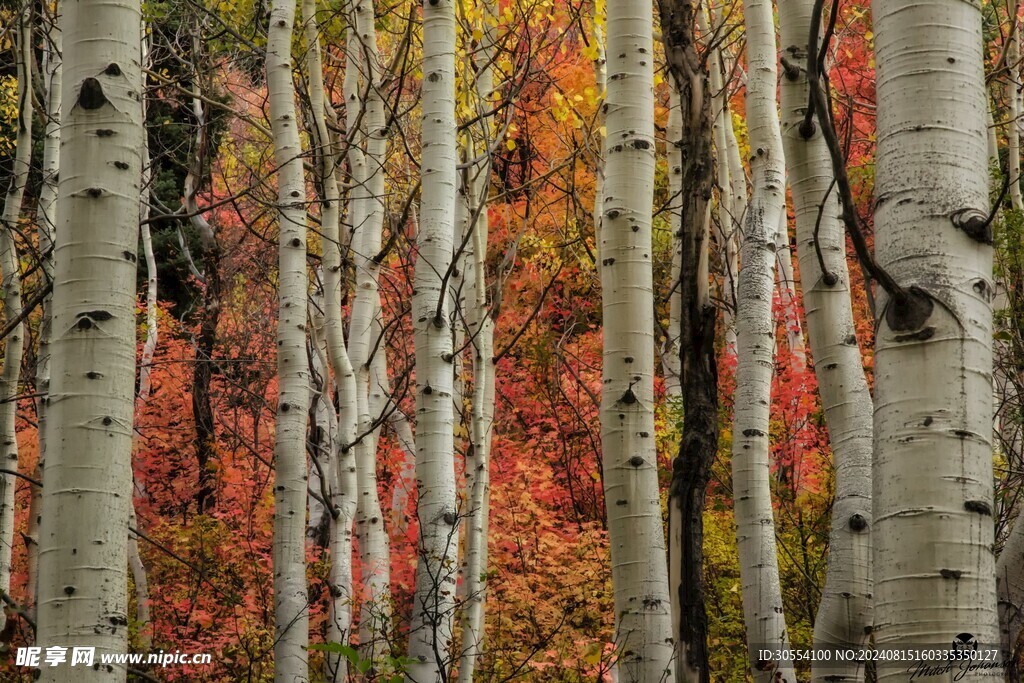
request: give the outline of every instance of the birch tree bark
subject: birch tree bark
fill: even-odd
[[[143,136],[140,10],[138,0],[85,0],[63,6],[64,50],[63,113],[52,311],[51,372],[39,559],[38,643],[96,647],[96,655],[127,652],[127,547],[132,488],[131,456],[135,368],[135,286]],[[125,667],[117,664],[77,671],[76,680],[85,682],[125,680]],[[39,680],[55,683],[66,678],[62,667],[43,667]]]
[[[719,86],[712,85],[723,99],[722,116],[725,145],[718,163],[728,163],[731,189],[729,206],[731,221],[731,229],[725,243],[727,274],[726,302],[728,315],[724,316],[726,351],[736,355],[736,335],[735,312],[737,308],[737,291],[739,264],[739,247],[743,238],[743,226],[748,210],[748,195],[747,178],[743,166],[725,91],[727,83],[721,81]],[[721,70],[727,73],[719,50],[719,60]]]
[[[60,146],[60,123],[62,72],[61,50],[62,36],[57,19],[60,3],[55,3],[52,14],[47,11],[43,17],[48,38],[44,46],[42,67],[47,103],[43,156],[42,182],[37,210],[38,247],[42,257],[42,268],[48,283],[53,281],[53,255]],[[38,343],[35,386],[38,397],[36,401],[38,456],[33,478],[41,482],[47,448],[46,438],[50,373],[51,302],[52,294],[43,298]],[[41,514],[42,488],[32,485],[26,527],[26,565],[27,581],[26,590],[30,616],[35,620],[36,613],[38,578],[38,543]]]
[[[32,66],[34,61],[31,24],[32,6],[27,0],[17,12],[16,50],[17,54],[16,72],[18,105],[17,130],[11,178],[7,190],[0,222],[0,270],[5,321],[11,321],[21,313],[21,282],[20,265],[15,242],[22,202],[31,164],[33,109],[32,102]],[[18,451],[16,427],[20,372],[24,345],[24,325],[16,324],[5,340],[2,375],[0,381],[0,461],[5,469],[18,472]],[[10,594],[14,537],[16,477],[12,474],[0,474],[0,590],[4,596]],[[6,624],[6,609],[0,616],[0,630]]]
[[[785,162],[776,103],[777,61],[772,3],[768,0],[744,0],[749,76],[746,100],[750,142],[753,190],[746,216],[746,230],[740,252],[741,267],[737,285],[737,362],[732,455],[733,489],[744,612],[751,671],[756,682],[796,681],[791,662],[759,662],[758,649],[788,649],[788,638],[781,593],[770,485],[769,450],[769,418],[774,340],[772,297],[774,287],[775,239],[785,199]]]
[[[453,349],[444,280],[452,262],[455,233],[454,210],[456,198],[455,56],[456,34],[454,0],[437,0],[423,4],[422,166],[421,206],[412,302],[415,358],[417,424],[416,429],[416,473],[418,492],[419,543],[414,600],[409,639],[409,657],[414,660],[405,677],[409,683],[428,683],[447,679],[457,567],[458,533],[454,463]]]
[[[604,328],[603,375],[601,414],[604,485],[607,506],[615,605],[619,676],[624,682],[657,681],[674,676],[673,643],[665,543],[658,486],[654,428],[653,292],[651,254],[651,228],[655,155],[654,131],[652,6],[650,0],[623,0],[608,5],[607,35],[608,77],[605,110],[606,134],[600,253]]]
[[[797,307],[798,296],[794,271],[792,251],[790,247],[787,211],[785,205],[780,213],[778,229],[776,236],[776,254],[778,262],[778,275],[777,279],[781,302],[785,316],[787,342],[791,355],[794,369],[800,370],[806,367],[806,353],[803,331]]]
[[[835,488],[826,579],[814,626],[814,644],[821,648],[861,648],[872,625],[871,519],[872,402],[856,337],[851,299],[845,228],[840,218],[839,194],[833,188],[834,177],[830,152],[818,126],[811,131],[801,129],[809,103],[808,82],[803,66],[807,62],[813,0],[779,0],[779,10],[783,64],[787,66],[781,89],[783,137],[796,222],[797,246],[810,347],[835,464]],[[812,666],[813,681],[862,681],[865,673],[859,664],[831,662],[823,666]]]
[[[878,101],[875,226],[875,252],[879,265],[894,281],[879,298],[875,361],[874,502],[875,639],[879,647],[949,645],[958,634],[970,633],[982,644],[998,643],[992,513],[992,257],[988,191],[986,119],[980,4],[945,0],[912,3],[878,0],[872,7],[876,47]],[[902,670],[880,668],[879,680],[906,680]],[[960,680],[981,681],[985,673],[972,672]]]
[[[494,321],[488,303],[486,273],[486,263],[489,233],[488,203],[492,168],[491,156],[495,141],[492,111],[495,105],[495,75],[493,66],[498,20],[494,0],[485,0],[480,6],[477,21],[483,32],[474,57],[477,65],[473,99],[479,121],[471,132],[469,156],[478,160],[466,173],[465,200],[469,220],[465,256],[466,270],[464,280],[467,304],[463,313],[472,352],[473,387],[469,420],[470,446],[467,453],[465,470],[468,510],[466,517],[465,557],[462,568],[465,593],[462,615],[462,641],[459,679],[460,683],[471,683],[484,646],[484,621],[487,591],[491,440],[495,409]]]
[[[295,111],[291,50],[295,5],[291,0],[274,0],[271,7],[266,54],[266,71],[275,157],[278,168],[279,271],[277,354],[279,392],[275,426],[275,491],[273,556],[275,603],[275,640],[274,647],[275,679],[276,683],[291,683],[308,680],[307,646],[308,642],[308,599],[305,572],[306,463],[305,440],[309,379],[306,345],[307,296],[306,253],[306,199],[299,134]]]
[[[360,0],[354,8],[353,27],[348,36],[348,69],[362,74],[363,83],[358,89],[358,105],[351,110],[359,112],[359,132],[354,140],[365,147],[359,151],[363,171],[351,210],[359,222],[353,224],[353,256],[355,264],[356,287],[350,322],[349,353],[357,384],[360,440],[355,445],[359,486],[356,532],[359,546],[363,585],[360,618],[360,644],[363,658],[374,660],[388,640],[390,619],[390,545],[383,521],[378,491],[376,450],[379,427],[374,425],[376,418],[369,401],[372,353],[385,353],[378,341],[383,331],[380,321],[379,276],[381,265],[375,258],[380,249],[385,207],[385,158],[387,135],[384,107],[380,92],[380,70],[372,0]]]
[[[140,205],[140,231],[146,265],[147,280],[146,301],[146,339],[139,360],[139,386],[136,399],[136,405],[148,403],[151,392],[151,369],[159,336],[158,329],[158,274],[151,234],[147,220],[150,214],[152,172],[148,141],[148,135],[144,134],[142,156],[142,193]],[[152,634],[148,578],[139,548],[137,533],[130,531],[140,529],[135,507],[135,499],[138,488],[133,478],[133,491],[128,544],[128,560],[136,595],[136,618],[139,647],[146,652],[152,647]],[[149,51],[145,25],[142,25],[142,62],[144,70],[149,68]],[[143,121],[147,119],[147,106],[143,100]]]
[[[1008,144],[1007,145],[1008,169],[1010,184],[1009,192],[1012,208],[1016,210],[1024,210],[1024,199],[1021,192],[1020,127],[1020,59],[1021,59],[1019,22],[1015,20],[1011,24],[1006,53],[1006,75],[1005,92],[1007,103],[1007,116],[1008,122],[1006,130]]]

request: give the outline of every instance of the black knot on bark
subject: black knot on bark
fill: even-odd
[[[628,461],[631,466],[636,467],[640,467],[645,463],[644,459],[640,456],[633,456]]]
[[[620,399],[620,402],[629,405],[636,403],[637,399],[631,388],[629,388],[625,392]]]
[[[122,73],[121,69],[117,63],[111,63],[105,68],[104,73],[113,76],[120,76]]]
[[[964,504],[964,509],[968,511],[980,514],[984,516],[992,516],[991,506],[985,501],[966,501]]]
[[[989,215],[977,209],[967,208],[954,212],[950,217],[954,226],[962,231],[974,241],[988,245],[993,245],[992,219]]]
[[[886,322],[892,331],[901,332],[909,332],[921,330],[933,311],[934,305],[930,296],[922,289],[916,286],[911,286],[910,288],[897,293],[887,307],[885,312]]]
[[[798,131],[801,137],[805,140],[809,140],[816,132],[816,126],[812,120],[804,119],[799,126]]]
[[[446,511],[442,516],[443,521],[450,526],[455,524],[457,518],[455,513],[451,511]]]
[[[854,514],[849,518],[848,523],[850,529],[855,532],[860,532],[866,529],[868,525],[867,521],[861,514]]]
[[[96,78],[88,77],[83,80],[81,85],[78,99],[78,103],[83,109],[90,110],[98,109],[108,102],[100,83]]]

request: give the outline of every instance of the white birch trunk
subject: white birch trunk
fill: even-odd
[[[793,369],[800,370],[806,367],[806,357],[804,336],[797,306],[797,291],[794,272],[792,251],[790,247],[787,212],[785,206],[780,213],[778,229],[776,236],[776,255],[778,262],[778,287],[784,314],[787,334],[787,343],[791,354]]]
[[[456,170],[455,71],[456,22],[454,0],[433,0],[423,5],[422,178],[420,221],[412,307],[414,336],[417,416],[416,443],[416,469],[420,533],[413,609],[409,637],[409,657],[415,661],[405,674],[409,683],[429,683],[447,679],[456,583],[458,540],[458,517],[454,467],[453,352],[446,293],[442,288],[443,279],[451,265],[455,233]]]
[[[608,5],[606,129],[600,263],[604,317],[603,384],[601,412],[604,482],[615,598],[617,661],[619,678],[630,683],[673,679],[673,642],[665,541],[658,484],[654,428],[653,290],[651,252],[651,225],[655,160],[654,126],[652,8],[650,0],[624,0]]]
[[[669,284],[669,318],[667,336],[662,351],[662,362],[666,393],[669,399],[679,401],[682,395],[680,347],[680,331],[682,308],[682,295],[680,285],[682,266],[681,220],[683,151],[677,142],[682,139],[682,113],[680,109],[679,92],[674,78],[669,78],[669,105],[667,127],[668,186],[669,194],[668,208],[670,229],[672,236],[672,257]]]
[[[279,387],[274,448],[275,470],[275,500],[273,558],[275,601],[275,632],[274,655],[276,683],[294,683],[308,680],[308,598],[305,572],[306,464],[305,448],[309,376],[306,348],[307,294],[306,254],[306,198],[299,133],[295,110],[291,52],[295,4],[287,0],[274,0],[271,8],[266,55],[266,70],[278,185],[279,257],[279,293],[277,362]]]
[[[725,305],[723,312],[723,326],[726,332],[726,347],[735,354],[735,331],[733,310],[735,306],[735,289],[738,265],[737,252],[739,230],[735,212],[737,203],[742,207],[746,202],[745,184],[741,195],[736,196],[730,169],[730,152],[727,128],[731,129],[731,115],[726,97],[720,50],[716,47],[708,52],[709,85],[711,89],[716,173],[719,190],[718,205],[718,232],[717,239],[720,244],[723,274],[721,287],[722,299]],[[696,14],[701,41],[706,43],[715,35],[709,27],[709,13],[707,7],[701,7]],[[739,180],[745,183],[745,177]]]
[[[151,375],[152,363],[158,341],[158,306],[157,302],[158,284],[157,267],[148,220],[150,214],[151,186],[151,162],[148,145],[148,137],[144,134],[142,155],[142,193],[140,205],[140,228],[147,273],[146,313],[147,326],[146,338],[139,362],[139,386],[136,405],[148,403],[151,391]],[[152,633],[149,600],[148,576],[140,553],[137,534],[129,532],[128,541],[128,559],[136,595],[136,618],[139,647],[146,652],[152,647]],[[142,62],[145,68],[149,68],[148,41],[143,23]],[[133,498],[130,522],[130,528],[139,529],[134,500],[137,487],[133,484]],[[146,120],[146,104],[143,100],[143,120]]]
[[[992,264],[991,233],[982,228],[989,211],[981,3],[942,0],[912,4],[896,0],[877,0],[872,7],[876,47],[878,101],[875,227],[875,252],[879,263],[905,291],[914,286],[925,293],[901,302],[888,295],[879,296],[875,362],[874,503],[875,641],[880,648],[935,645],[947,647],[959,633],[971,633],[983,647],[998,643],[992,512]],[[881,667],[879,681],[907,680],[903,670]],[[961,681],[992,680],[976,672],[967,674]]]
[[[1018,92],[1020,80],[1020,31],[1017,21],[1012,21],[1006,55],[1006,64],[1007,72],[1005,89],[1008,123],[1006,130],[1008,143],[1007,149],[1008,161],[1008,171],[1010,183],[1009,192],[1012,208],[1016,210],[1024,210],[1024,201],[1022,197],[1020,177],[1021,173],[1020,146],[1020,96]]]
[[[61,76],[61,33],[55,12],[45,19],[48,38],[43,54],[43,75],[47,97],[47,106],[43,156],[42,183],[37,211],[38,246],[42,259],[42,267],[47,281],[53,281],[53,243],[56,220],[56,207],[60,146]],[[49,386],[50,380],[51,295],[47,295],[41,304],[42,314],[40,325],[36,370],[36,393],[40,395],[36,400],[37,422],[38,456],[33,478],[41,482],[47,447],[46,440]],[[34,619],[36,613],[38,578],[38,543],[42,496],[42,487],[32,486],[26,532],[27,598],[30,616]]]
[[[747,180],[740,155],[739,146],[735,135],[732,117],[726,101],[723,108],[723,119],[726,149],[726,160],[728,165],[731,188],[731,199],[730,204],[732,228],[725,244],[728,276],[727,303],[735,311],[737,307],[737,294],[740,246],[744,237],[743,225],[749,208]],[[737,340],[735,314],[725,315],[723,321],[725,329],[726,350],[735,356]]]
[[[302,9],[308,46],[307,67],[311,84],[310,99],[318,159],[318,168],[323,191],[321,206],[321,229],[323,237],[323,267],[321,278],[324,284],[325,331],[326,353],[338,392],[339,408],[331,458],[325,470],[329,478],[330,502],[333,508],[330,548],[331,566],[329,582],[331,597],[328,631],[329,642],[348,645],[352,626],[353,584],[353,525],[356,514],[358,484],[354,449],[350,445],[355,441],[358,425],[357,394],[355,377],[345,344],[342,315],[342,249],[347,240],[341,233],[340,220],[341,213],[340,196],[337,180],[337,157],[327,122],[334,114],[326,105],[315,0],[303,0]],[[326,679],[332,683],[343,683],[348,677],[348,659],[337,654],[326,656]]]
[[[750,72],[746,101],[750,140],[753,190],[746,216],[746,229],[741,248],[737,295],[737,361],[732,456],[733,486],[742,593],[751,672],[758,683],[796,681],[791,662],[759,662],[758,649],[788,649],[788,637],[781,594],[770,484],[769,450],[769,421],[773,367],[774,323],[772,312],[776,236],[785,198],[785,163],[776,104],[777,60],[772,5],[770,0],[744,0],[744,12],[747,31],[747,58]]]
[[[0,220],[0,264],[4,317],[9,322],[21,313],[21,284],[20,265],[15,242],[22,202],[31,164],[33,110],[32,103],[32,67],[34,59],[31,35],[31,3],[25,2],[17,14],[17,65],[18,127],[11,175]],[[20,373],[24,342],[24,326],[19,322],[5,339],[3,367],[0,383],[0,462],[5,469],[18,473],[18,450],[16,428]],[[0,477],[0,592],[9,597],[12,569],[12,554],[14,538],[16,476],[4,472]],[[6,622],[6,610],[1,610],[0,629]]]
[[[62,130],[52,311],[51,372],[39,559],[38,644],[96,647],[96,656],[127,652],[127,548],[132,489],[131,457],[135,368],[135,285],[144,128],[142,107],[141,12],[138,0],[85,1],[63,5],[64,65]],[[74,678],[85,683],[126,679],[123,664],[77,670]],[[39,680],[55,683],[67,679],[63,667],[42,667]]]
[[[355,192],[351,211],[360,223],[354,223],[353,249],[356,277],[356,287],[350,322],[349,353],[357,384],[360,441],[355,445],[359,489],[356,527],[362,574],[362,594],[360,620],[360,645],[363,657],[372,660],[379,656],[388,640],[390,619],[390,549],[380,504],[377,480],[377,439],[380,428],[373,425],[377,417],[369,403],[371,353],[385,353],[378,341],[383,331],[380,322],[379,263],[373,259],[380,250],[385,206],[385,156],[387,136],[384,108],[379,89],[380,72],[372,0],[361,0],[355,5],[354,30],[349,32],[348,69],[361,71],[364,83],[358,88],[359,107],[352,107],[352,112],[361,110],[360,133],[355,139],[365,144],[365,151],[359,150],[363,170],[359,189]]]
[[[483,33],[475,60],[479,65],[474,86],[475,104],[480,120],[471,137],[470,154],[482,159],[467,172],[466,205],[471,221],[465,255],[466,270],[464,280],[467,304],[464,313],[467,334],[471,340],[473,383],[469,421],[470,446],[467,452],[465,471],[468,509],[467,513],[465,555],[462,568],[465,591],[462,616],[462,641],[459,679],[460,683],[470,683],[484,650],[486,593],[487,589],[491,438],[495,411],[494,321],[489,310],[487,293],[486,264],[489,233],[488,203],[491,175],[491,152],[496,143],[491,111],[495,104],[493,59],[497,35],[496,6],[492,0],[486,0],[482,6],[481,27]]]
[[[846,257],[846,234],[840,215],[839,195],[831,185],[834,175],[828,147],[818,127],[808,140],[799,132],[808,104],[808,81],[803,70],[794,78],[787,75],[782,82],[783,135],[796,223],[797,245],[810,346],[835,464],[835,488],[826,579],[814,626],[814,645],[821,648],[860,648],[872,626],[871,518],[872,402],[857,341],[850,292],[850,277]],[[779,4],[782,54],[790,63],[802,67],[807,59],[813,0],[781,0]],[[847,667],[832,661],[824,666],[812,666],[813,681],[863,681],[863,667],[851,662]],[[827,275],[822,270],[816,249],[820,251]]]
[[[601,234],[602,214],[605,174],[604,163],[605,157],[604,150],[606,133],[602,134],[600,130],[604,127],[605,119],[603,106],[599,106],[596,115],[596,123],[598,130],[595,169],[595,191],[593,212],[595,248],[595,257],[599,265],[601,258],[600,250],[602,241]],[[596,91],[602,100],[606,99],[607,81],[607,56],[604,36],[601,26],[601,18],[598,13],[598,3],[595,3],[593,20],[594,24],[594,39],[597,49],[597,56],[593,63]]]

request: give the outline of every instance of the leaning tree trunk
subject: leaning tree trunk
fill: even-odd
[[[64,46],[64,89],[53,296],[52,305],[51,375],[39,558],[39,594],[37,643],[95,647],[99,655],[127,652],[127,543],[132,491],[131,459],[135,364],[135,287],[143,136],[140,7],[138,0],[84,0],[63,6]],[[74,676],[81,682],[125,680],[124,665],[80,669]],[[42,667],[40,680],[55,682],[67,679],[63,667]]]
[[[291,48],[295,3],[288,0],[274,0],[271,11],[266,54],[266,70],[275,157],[278,168],[279,266],[279,294],[277,360],[279,387],[274,448],[275,468],[275,500],[273,558],[275,601],[275,641],[274,648],[275,682],[286,683],[308,680],[308,599],[305,573],[306,461],[305,453],[306,409],[309,393],[309,374],[306,350],[307,291],[306,258],[306,201],[301,146],[295,111]]]
[[[746,217],[746,231],[741,248],[737,295],[737,358],[732,457],[735,516],[748,651],[752,673],[758,683],[796,681],[791,662],[760,661],[758,649],[788,649],[788,638],[781,593],[770,484],[769,449],[769,426],[774,339],[773,300],[776,232],[784,205],[785,163],[776,104],[777,54],[771,0],[744,0],[749,72],[747,103],[753,190]]]
[[[808,104],[808,80],[803,67],[807,62],[813,0],[781,0],[779,4],[783,61],[786,68],[782,86],[783,135],[796,223],[797,245],[810,346],[835,464],[835,488],[826,579],[814,625],[814,644],[821,648],[860,648],[872,627],[871,530],[872,403],[858,346],[851,303],[849,272],[846,257],[846,234],[840,215],[839,193],[834,191],[832,159],[820,128],[802,129]],[[863,681],[863,665],[834,662],[812,667],[813,681]]]
[[[652,9],[650,0],[623,0],[608,5],[608,75],[606,105],[606,136],[600,255],[604,320],[603,384],[601,414],[604,483],[614,587],[619,677],[626,682],[657,681],[673,676],[673,638],[665,545],[658,485],[654,427],[653,281],[651,255],[651,229],[655,158],[654,126]]]
[[[390,571],[390,546],[381,511],[376,471],[379,428],[369,402],[372,354],[386,352],[379,341],[381,335],[379,277],[381,264],[376,257],[380,250],[385,206],[385,158],[387,134],[384,106],[380,91],[380,70],[372,0],[360,0],[354,7],[353,27],[348,34],[348,69],[362,73],[364,82],[358,89],[358,101],[349,113],[358,113],[360,131],[355,137],[355,145],[366,145],[360,152],[363,169],[360,185],[353,198],[352,215],[358,217],[358,223],[353,223],[353,253],[356,277],[355,299],[352,306],[348,346],[357,384],[360,440],[355,444],[359,489],[356,525],[363,584],[360,617],[360,647],[363,658],[373,660],[380,656],[388,639],[391,618]]]
[[[696,49],[697,11],[691,0],[660,0],[661,27],[672,90],[678,92],[673,134],[668,141],[670,176],[678,176],[679,195],[673,221],[678,224],[679,280],[672,283],[679,295],[679,370],[683,408],[683,427],[679,453],[673,462],[668,508],[669,528],[669,571],[674,623],[676,682],[681,683],[709,683],[708,628],[703,577],[703,514],[707,486],[718,445],[718,404],[715,341],[717,310],[711,300],[709,284],[710,203],[713,181],[713,119],[709,75]]]
[[[352,623],[353,583],[353,525],[357,510],[357,479],[354,443],[357,434],[358,420],[356,381],[345,343],[342,316],[343,273],[340,194],[337,181],[337,157],[327,118],[333,119],[333,112],[326,105],[315,0],[303,0],[302,9],[308,48],[306,58],[311,86],[309,93],[318,170],[322,193],[320,210],[323,251],[322,279],[324,284],[326,352],[338,392],[339,405],[335,444],[327,468],[332,516],[330,591],[331,605],[327,635],[332,642],[348,646]],[[348,659],[338,654],[329,654],[326,663],[327,681],[341,683],[348,679]]]
[[[31,163],[33,110],[32,103],[32,66],[34,59],[31,36],[31,4],[25,1],[23,8],[18,11],[16,40],[17,66],[18,126],[11,178],[0,219],[0,264],[4,317],[5,321],[13,321],[21,313],[21,274],[15,239],[19,232],[18,221]],[[18,322],[6,337],[0,388],[0,465],[10,472],[0,473],[0,590],[5,596],[10,594],[15,518],[15,497],[16,479],[14,473],[18,472],[18,452],[16,428],[20,371],[24,345],[24,326]],[[0,629],[6,624],[6,609],[0,616]]]
[[[921,3],[879,0],[872,7],[876,45],[878,103],[875,226],[875,251],[879,266],[892,280],[879,300],[875,360],[874,505],[875,640],[879,648],[949,646],[959,634],[972,634],[983,647],[999,643],[993,549],[992,392],[992,237],[989,214],[985,84],[980,3],[944,0]],[[880,667],[879,680],[907,680],[903,669]],[[973,672],[959,680],[980,681],[986,672]]]
[[[423,5],[422,161],[421,224],[417,239],[418,254],[415,267],[412,309],[414,334],[417,418],[416,430],[416,472],[418,491],[419,544],[414,600],[409,639],[409,655],[412,661],[405,680],[418,683],[446,680],[450,657],[459,536],[454,463],[453,349],[449,320],[446,276],[451,266],[454,247],[457,155],[455,113],[455,65],[456,26],[454,0],[436,0]]]

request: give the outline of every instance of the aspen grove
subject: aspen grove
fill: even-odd
[[[0,0],[0,682],[547,683],[971,683],[1024,681],[1024,6],[1013,0]]]

